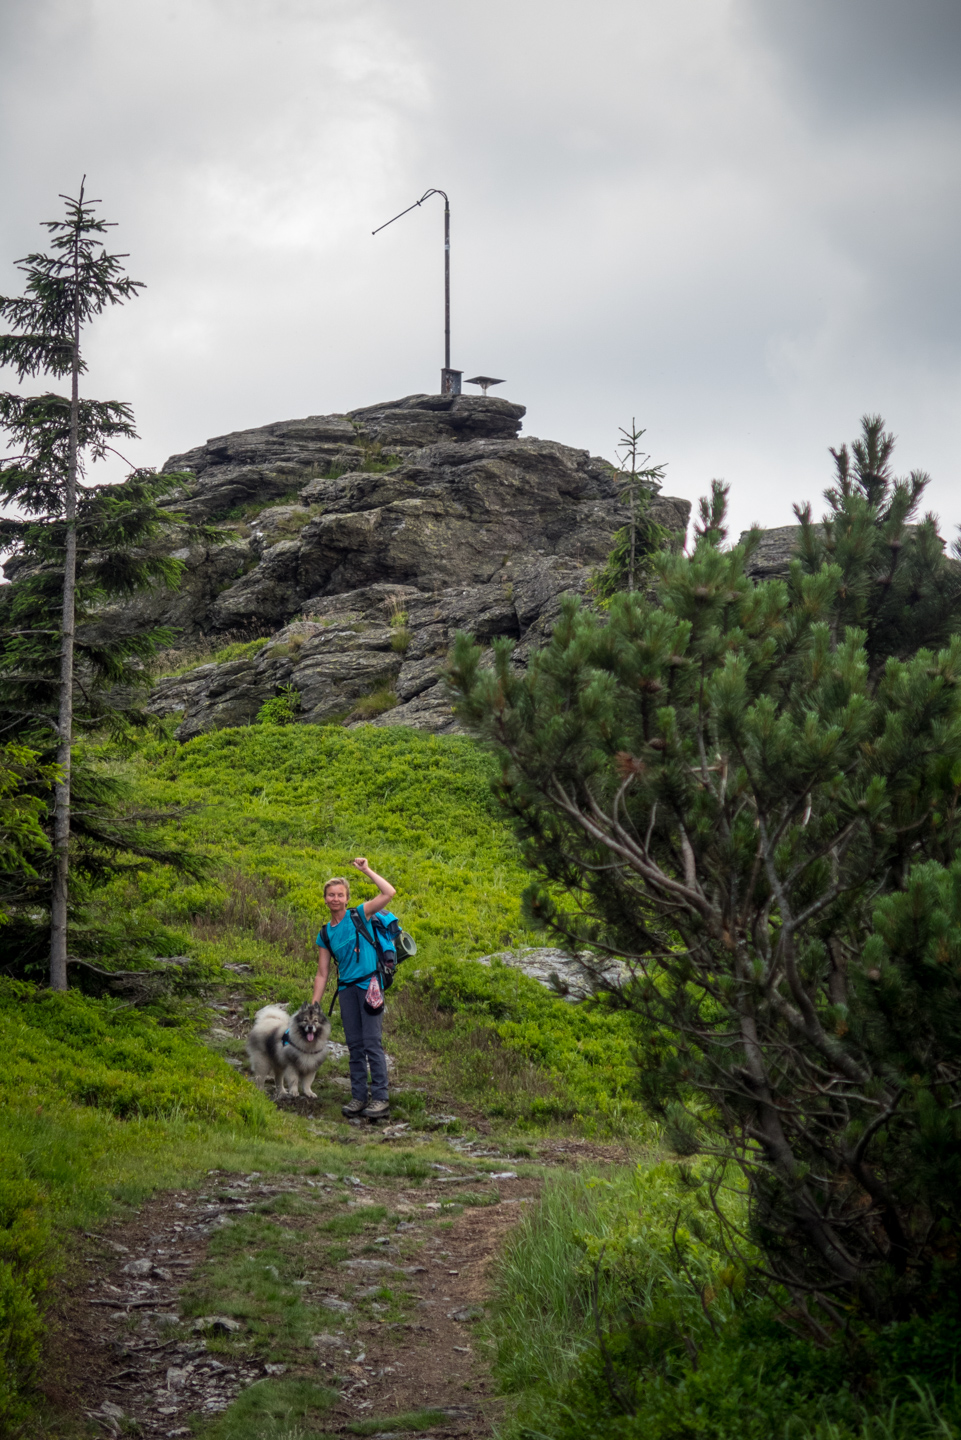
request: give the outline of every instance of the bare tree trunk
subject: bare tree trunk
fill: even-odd
[[[53,840],[54,864],[51,912],[50,988],[61,991],[67,990],[67,928],[71,787],[71,774],[75,601],[77,547],[76,518],[79,436],[79,362],[80,314],[79,231],[75,239],[74,272],[75,294],[70,429],[64,512],[66,527],[61,643],[61,654],[57,760],[62,777],[55,789]]]

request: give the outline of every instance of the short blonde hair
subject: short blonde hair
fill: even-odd
[[[342,885],[346,888],[348,904],[350,900],[350,882],[343,876],[330,877],[324,884],[323,889],[323,895],[325,899],[329,888],[335,885]]]

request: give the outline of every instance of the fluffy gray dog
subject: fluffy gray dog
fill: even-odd
[[[311,1083],[326,1054],[332,1026],[319,1003],[307,1002],[291,1016],[281,1005],[268,1005],[257,1012],[246,1046],[252,1072],[262,1090],[271,1071],[275,1082],[275,1098],[285,1094],[315,1098]]]

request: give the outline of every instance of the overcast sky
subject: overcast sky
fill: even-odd
[[[636,416],[654,460],[669,462],[666,491],[695,499],[716,475],[731,483],[733,525],[790,523],[793,500],[819,497],[831,474],[828,446],[852,437],[865,410],[881,412],[899,437],[899,468],[931,471],[930,501],[946,528],[961,523],[961,305],[957,275],[961,250],[961,5],[952,0],[606,0],[211,0],[3,0],[0,4],[0,293],[20,290],[12,261],[43,242],[39,227],[85,172],[144,295],[91,328],[89,394],[131,402],[142,439],[129,446],[130,461],[148,465],[224,431],[436,389],[443,360],[442,204],[436,197],[375,238],[370,231],[434,185],[451,194],[454,366],[507,378],[498,392],[529,407],[524,431],[613,456],[619,428]]]

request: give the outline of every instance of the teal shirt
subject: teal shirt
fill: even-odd
[[[349,911],[336,926],[328,925],[329,948],[337,965],[339,987],[367,984],[377,971],[378,958],[375,949],[357,929]],[[325,946],[324,934],[322,930],[317,937],[318,945]],[[359,909],[369,931],[371,922],[363,916],[362,906]]]

